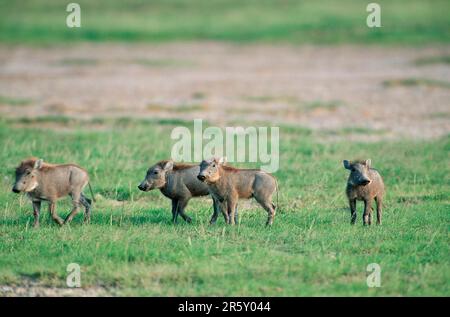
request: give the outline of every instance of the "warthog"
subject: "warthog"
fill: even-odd
[[[382,177],[377,170],[371,168],[371,159],[367,160],[350,162],[344,159],[343,163],[345,168],[351,171],[347,183],[346,192],[349,202],[351,214],[351,224],[354,224],[356,220],[356,200],[360,200],[364,201],[363,225],[370,225],[372,222],[372,203],[374,198],[377,205],[377,224],[381,224],[382,212],[382,203],[384,192],[384,185]]]
[[[161,193],[172,201],[172,221],[176,223],[179,214],[186,222],[191,223],[191,218],[184,213],[186,206],[191,198],[209,195],[208,186],[196,179],[200,169],[198,165],[179,163],[175,163],[170,160],[164,160],[157,163],[149,168],[145,177],[138,187],[141,191],[149,191],[155,189],[160,189]],[[217,214],[219,209],[218,202],[213,198],[213,207],[214,211],[213,215]],[[211,224],[215,223],[217,217],[211,219]]]
[[[203,160],[200,165],[200,171],[197,176],[199,180],[208,184],[211,195],[221,202],[221,208],[228,224],[235,224],[234,214],[237,207],[238,199],[241,198],[249,199],[253,197],[268,213],[268,217],[266,225],[272,225],[277,207],[272,202],[272,196],[278,186],[275,178],[271,175],[258,169],[239,169],[225,165],[226,158],[214,158],[207,160]],[[226,204],[226,212],[225,209],[225,202]],[[217,212],[215,216],[217,219]]]
[[[87,172],[82,168],[74,164],[52,164],[44,163],[42,159],[30,158],[21,162],[17,168],[15,173],[16,179],[12,191],[16,193],[25,192],[32,201],[34,216],[34,226],[38,228],[39,224],[40,209],[42,201],[48,201],[50,213],[54,221],[60,225],[65,223],[69,223],[79,210],[80,204],[84,206],[85,210],[84,222],[89,222],[91,213],[91,200],[86,197],[82,192],[84,188],[89,182],[89,177]],[[56,214],[56,202],[58,199],[68,195],[72,196],[73,208],[64,221]],[[89,184],[92,195],[92,190]]]

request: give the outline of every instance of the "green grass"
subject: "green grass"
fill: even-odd
[[[173,126],[174,125],[185,125],[189,123],[188,121],[182,119],[172,118],[148,119],[147,118],[139,119],[129,117],[111,118],[101,118],[95,117],[91,119],[84,120],[62,115],[50,115],[48,116],[29,117],[11,118],[5,119],[4,121],[12,124],[27,125],[37,125],[41,123],[50,123],[62,126],[78,127],[78,129],[88,126],[99,125],[114,126],[122,128],[130,128],[136,124],[143,125],[152,125],[152,124]]]
[[[347,135],[382,135],[387,133],[389,131],[382,129],[375,129],[363,127],[359,127],[355,126],[356,127],[347,127],[339,129],[330,129],[324,130],[319,134],[328,135],[338,135],[342,136]]]
[[[397,79],[387,80],[383,81],[382,85],[386,87],[407,86],[417,86],[432,87],[450,89],[450,82],[439,80],[430,79],[422,78],[407,78],[403,79]]]
[[[212,209],[209,198],[192,200],[187,209],[194,223],[174,225],[170,223],[169,201],[158,192],[142,193],[136,188],[149,165],[170,155],[170,132],[175,123],[160,124],[126,120],[129,124],[112,124],[101,131],[75,122],[60,122],[74,129],[48,130],[30,127],[15,128],[16,123],[0,121],[0,279],[0,284],[21,284],[27,278],[43,285],[65,287],[66,265],[74,261],[82,266],[82,287],[101,285],[119,295],[360,295],[364,296],[381,295],[450,295],[449,204],[449,164],[450,137],[429,141],[410,141],[406,140],[372,143],[352,143],[348,142],[318,143],[314,132],[304,133],[303,129],[281,128],[280,169],[276,174],[280,184],[280,210],[271,229],[263,227],[267,215],[256,205],[241,211],[240,224],[234,227],[225,226],[222,218],[214,227],[207,224]],[[40,230],[34,230],[29,227],[32,217],[30,204],[26,198],[11,192],[14,168],[20,160],[30,155],[39,156],[50,162],[76,162],[88,169],[98,201],[94,206],[92,225],[81,225],[82,215],[78,215],[70,226],[59,228],[49,222],[48,213],[44,212]],[[387,192],[383,226],[362,227],[360,204],[357,225],[351,227],[344,191],[347,174],[340,162],[357,157],[370,157],[385,179]],[[382,267],[381,288],[369,289],[366,285],[366,266],[374,261]],[[65,216],[70,208],[70,201],[65,199],[58,206],[59,215]]]
[[[153,42],[183,40],[213,40],[239,42],[276,42],[329,44],[346,43],[408,44],[419,45],[431,43],[450,43],[450,23],[448,16],[450,5],[447,0],[424,1],[420,0],[381,0],[377,1],[381,6],[381,28],[368,28],[366,24],[368,2],[356,0],[344,0],[340,1],[328,0],[307,1],[291,0],[278,1],[272,0],[154,0],[150,1],[138,0],[127,1],[111,0],[96,1],[78,0],[81,7],[81,28],[68,28],[65,24],[67,13],[65,9],[67,3],[56,0],[38,0],[22,1],[0,0],[0,42],[12,43],[49,44],[83,41],[128,41]]]
[[[450,119],[450,112],[434,112],[429,114],[428,117],[434,119]]]
[[[150,103],[145,108],[149,111],[157,112],[164,111],[168,111],[178,113],[187,113],[197,111],[207,111],[209,106],[205,103],[199,104],[200,103],[186,104],[181,104],[176,106]]]
[[[344,106],[344,102],[337,100],[325,101],[317,100],[312,102],[301,104],[299,106],[300,109],[304,109],[308,111],[317,110],[317,109],[333,111],[338,109],[340,107]]]
[[[20,98],[15,98],[7,96],[0,95],[0,106],[3,105],[22,106],[30,104],[32,102],[30,99]]]
[[[450,55],[443,55],[439,56],[436,56],[419,58],[414,61],[414,64],[419,66],[423,66],[439,64],[450,64]]]
[[[287,105],[291,108],[287,110],[293,113],[298,112],[302,113],[306,112],[317,111],[334,111],[341,107],[345,106],[345,103],[339,100],[325,100],[303,101],[296,97],[290,96],[277,96],[261,95],[259,96],[243,96],[242,100],[255,103],[278,103]],[[244,112],[247,110],[243,109],[241,110]]]

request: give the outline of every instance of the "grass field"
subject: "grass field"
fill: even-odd
[[[93,124],[59,120],[61,129],[42,129],[18,126],[20,122],[0,121],[0,158],[3,163],[0,169],[0,285],[19,285],[29,281],[48,287],[65,287],[66,267],[71,262],[79,263],[82,269],[82,287],[87,288],[101,286],[108,294],[131,295],[237,295],[267,296],[332,295],[431,295],[450,296],[449,235],[450,214],[449,161],[450,137],[426,141],[402,140],[376,143],[318,142],[315,133],[306,129],[291,127],[280,128],[280,170],[275,174],[280,184],[280,208],[272,228],[265,228],[266,213],[256,205],[241,205],[240,224],[234,227],[225,226],[221,218],[214,227],[207,224],[212,210],[209,198],[190,201],[186,212],[195,220],[192,224],[180,223],[174,226],[170,221],[170,202],[158,192],[142,193],[136,188],[149,165],[170,155],[170,131],[174,126],[170,121],[162,122],[121,120],[116,122],[100,121]],[[21,159],[32,155],[41,157],[50,162],[76,162],[88,169],[97,199],[91,225],[82,225],[82,215],[78,215],[70,226],[59,228],[51,222],[45,209],[40,230],[30,229],[32,219],[31,206],[27,198],[11,193],[14,168]],[[383,226],[362,227],[360,204],[357,225],[351,226],[344,190],[347,174],[342,165],[342,158],[369,158],[385,178],[387,191]],[[368,288],[366,284],[366,266],[373,262],[381,265],[381,288]],[[59,214],[65,216],[71,207],[68,199],[58,205]]]
[[[65,10],[68,2],[56,0],[38,0],[22,1],[0,0],[0,41],[6,43],[27,44],[52,44],[82,41],[122,41],[126,42],[145,41],[202,40],[222,40],[236,42],[278,42],[332,44],[347,43],[374,44],[407,44],[420,45],[432,43],[450,43],[450,21],[448,17],[450,5],[447,0],[424,1],[420,0],[379,0],[382,10],[382,27],[370,29],[366,24],[366,6],[371,1],[349,0],[336,1],[332,0],[304,1],[290,0],[277,1],[263,0],[168,0],[98,1],[80,0],[82,28],[69,29],[65,24],[67,14]]]

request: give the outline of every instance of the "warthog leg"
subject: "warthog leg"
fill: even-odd
[[[229,219],[228,209],[227,205],[228,205],[227,201],[223,200],[225,201],[219,203],[220,210],[222,213],[223,214],[225,223],[228,224],[230,222]]]
[[[349,202],[351,214],[351,224],[355,224],[356,219],[357,215],[356,210],[356,199],[350,199]]]
[[[62,218],[59,217],[56,213],[56,203],[54,202],[50,202],[49,206],[49,210],[52,218],[55,222],[61,226],[62,226],[64,222],[63,222]]]
[[[228,219],[228,223],[232,225],[236,224],[236,219],[235,215],[237,207],[237,201],[234,199],[229,199],[227,203]]]
[[[178,213],[178,200],[174,199],[172,201],[172,221],[173,223],[177,223]]]
[[[264,201],[259,201],[257,200],[260,205],[266,210],[268,214],[268,218],[266,224],[266,226],[269,226],[273,224],[273,222],[275,215],[276,212],[274,206],[270,200]]]
[[[218,217],[219,212],[222,211],[224,217],[225,223],[229,223],[230,216],[227,211],[228,209],[226,205],[226,202],[222,203],[218,203],[217,208],[217,210],[215,210],[210,222],[210,224],[214,224],[216,221]],[[238,223],[238,207],[236,203],[234,218],[235,223]]]
[[[64,224],[70,223],[75,215],[77,214],[80,206],[81,194],[82,193],[74,193],[70,196],[72,196],[73,207],[71,211],[64,221]]]
[[[188,216],[185,213],[185,208],[189,200],[188,199],[186,200],[181,200],[179,201],[178,212],[180,215],[186,222],[191,223],[192,221],[192,219]]]
[[[381,196],[377,196],[375,197],[377,208],[377,224],[381,225],[382,221],[382,198]]]
[[[82,205],[83,205],[85,209],[84,222],[86,223],[90,223],[91,213],[91,201],[82,193],[81,192],[80,201]]]
[[[368,199],[367,199],[365,200],[364,201],[364,208],[363,221],[363,225],[370,225],[370,215],[372,207],[371,206],[372,201]]]
[[[73,205],[73,207],[71,211],[64,221],[64,224],[70,223],[75,215],[78,213],[80,205],[79,202],[74,202]]]
[[[33,226],[37,228],[38,226],[39,228],[39,219],[40,215],[41,201],[33,201],[32,204],[33,206],[34,222]]]
[[[236,196],[235,198],[229,199],[228,200],[227,205],[228,219],[228,223],[233,225],[238,223],[238,199]]]
[[[213,214],[210,221],[210,224],[215,224],[217,220],[220,210],[220,202],[213,196],[212,195],[213,205]]]

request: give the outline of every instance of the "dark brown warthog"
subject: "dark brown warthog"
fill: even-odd
[[[155,189],[160,189],[161,193],[172,201],[172,220],[175,224],[179,215],[187,222],[191,222],[191,218],[185,214],[185,209],[188,203],[191,198],[209,195],[208,186],[196,179],[200,169],[198,165],[194,165],[181,163],[175,163],[170,160],[165,160],[157,163],[149,168],[144,179],[138,187],[141,191],[147,191]],[[218,202],[213,199],[214,215],[218,212],[219,207]],[[211,223],[215,222],[217,217],[212,217]]]
[[[277,180],[271,175],[258,169],[239,169],[225,165],[225,158],[213,158],[211,159],[202,161],[200,165],[200,171],[197,178],[207,184],[211,193],[221,204],[221,210],[224,214],[228,224],[235,224],[234,214],[237,207],[238,199],[243,198],[248,199],[254,197],[257,202],[268,212],[268,217],[266,225],[272,225],[277,207],[272,202],[272,196],[277,188]],[[225,209],[225,202],[226,204],[226,212]],[[217,212],[215,216],[217,219]]]
[[[16,179],[12,191],[16,193],[25,192],[32,201],[34,216],[34,226],[38,228],[39,224],[40,209],[42,201],[48,201],[51,215],[54,221],[60,225],[65,223],[69,223],[79,210],[80,204],[84,206],[85,210],[85,214],[84,221],[89,223],[91,211],[91,200],[86,197],[82,192],[84,187],[88,184],[89,180],[88,173],[80,167],[74,164],[52,164],[44,163],[42,159],[30,158],[23,161],[16,169]],[[60,198],[68,195],[72,196],[73,205],[73,209],[64,221],[56,214],[56,201]]]
[[[384,185],[382,177],[377,170],[371,168],[371,160],[357,161],[350,162],[344,159],[343,163],[345,168],[351,171],[347,182],[346,193],[349,201],[351,214],[351,224],[354,224],[356,220],[356,200],[360,200],[364,201],[363,225],[370,225],[372,222],[372,203],[375,198],[377,205],[377,224],[381,224],[382,212],[382,203],[384,192]]]

